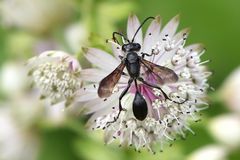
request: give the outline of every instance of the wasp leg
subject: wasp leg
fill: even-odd
[[[128,74],[126,72],[122,72],[122,75],[127,76]]]
[[[121,111],[125,110],[122,106],[121,101],[122,99],[128,91],[133,81],[132,77],[130,80],[129,78],[128,85],[125,89],[124,89],[119,98],[119,109],[118,113],[116,117],[115,116],[113,121],[111,121],[107,122],[107,127],[109,123],[110,124],[116,122],[120,115]]]
[[[177,104],[182,104],[186,102],[188,100],[189,96],[190,95],[186,94],[186,98],[181,102],[179,102],[175,101],[168,97],[166,93],[159,87],[157,85],[151,84],[145,81],[143,78],[140,77],[137,79],[146,85],[150,87],[155,88],[161,91],[165,99],[167,99]]]
[[[141,52],[142,58],[144,58],[146,56],[150,57],[150,56],[154,55],[152,53],[150,54]]]

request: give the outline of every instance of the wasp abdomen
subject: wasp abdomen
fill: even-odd
[[[145,100],[141,94],[137,91],[135,95],[135,97],[133,101],[133,113],[136,118],[141,121],[145,119],[148,113],[148,109],[147,104]]]

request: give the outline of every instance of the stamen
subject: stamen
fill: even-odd
[[[111,40],[107,40],[107,43],[110,43],[116,46],[118,46],[120,45],[115,42]]]
[[[183,126],[194,135],[195,135],[195,132],[190,128],[186,125]]]
[[[199,63],[198,64],[198,65],[202,65],[210,62],[210,60],[205,60],[207,61],[203,61]]]

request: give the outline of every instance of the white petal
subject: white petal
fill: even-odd
[[[81,77],[84,81],[93,82],[100,82],[104,77],[108,75],[108,73],[103,71],[99,69],[94,68],[90,68],[88,69],[83,69],[81,72]]]
[[[157,55],[155,58],[154,63],[158,64],[159,65],[165,64],[164,65],[166,64],[164,63],[168,64],[168,60],[169,62],[175,53],[176,53],[177,49],[173,49],[170,51],[166,52],[162,54]],[[165,67],[169,67],[171,66],[167,66]]]
[[[67,57],[70,55],[68,53],[58,50],[49,50],[47,51],[46,51],[40,54],[39,57],[49,57],[47,56],[55,57],[64,58],[62,57]]]
[[[104,132],[104,143],[107,144],[111,143],[112,142],[114,138],[113,139],[113,135],[115,131],[116,130],[109,130],[108,132]]]
[[[47,117],[50,121],[55,123],[58,124],[62,123],[65,120],[66,116],[66,112],[64,112],[65,106],[65,102],[66,101],[62,102],[56,104],[52,106],[45,106],[46,110]]]
[[[40,64],[47,62],[51,62],[64,60],[64,61],[69,63],[72,66],[70,66],[73,70],[80,69],[81,69],[81,67],[77,59],[74,58],[74,57],[67,53],[62,51],[54,50],[50,50],[42,53],[38,56],[36,56],[28,60],[28,62],[26,64],[27,66],[32,68],[38,66]]]
[[[223,146],[213,145],[210,145],[206,146],[195,151],[186,159],[188,160],[226,160],[227,151],[226,150]]]
[[[171,38],[175,33],[179,24],[179,15],[178,15],[174,17],[165,25],[165,26],[161,32],[161,36],[160,37],[161,39],[165,37],[165,35],[167,35]]]
[[[110,71],[114,70],[119,64],[119,62],[112,56],[106,52],[99,49],[93,48],[84,48],[84,50],[86,53],[86,55],[85,55],[88,60],[94,65],[95,65],[100,68],[104,70],[109,72]]]
[[[98,83],[105,77],[110,74],[113,70],[109,71],[109,72],[94,68],[91,68],[87,69],[83,69],[81,72],[81,79],[85,81]],[[123,85],[127,84],[129,77],[125,76],[122,75],[118,83],[119,84],[125,84]]]
[[[142,52],[150,54],[151,52],[152,46],[155,45],[158,40],[160,32],[161,23],[160,18],[158,15],[156,18],[155,16],[155,21],[154,19],[148,28],[146,33],[145,36],[143,44]]]
[[[86,125],[87,128],[90,128],[95,125],[95,124],[94,120],[97,119],[97,118],[107,114],[111,112],[109,111],[113,108],[109,107],[110,108],[106,107],[102,109],[97,112],[94,112],[88,120],[87,124]]]
[[[240,118],[238,115],[234,114],[228,114],[220,116],[219,116],[211,121],[210,124],[209,128],[213,136],[220,142],[228,146],[232,147],[236,147],[240,146]]]
[[[240,78],[240,67],[238,67],[228,76],[221,87],[220,92],[220,96],[225,104],[226,104],[226,108],[227,107],[234,112],[236,112],[240,113]]]
[[[177,42],[178,41],[182,39],[183,39],[184,34],[189,35],[190,29],[191,28],[186,28],[182,30],[175,35],[173,39]]]
[[[25,75],[27,74],[25,69],[22,65],[15,62],[8,62],[4,64],[3,65],[0,72],[0,86],[1,92],[5,94],[10,97],[12,97],[19,94],[21,95],[24,90],[25,89],[26,89],[28,79],[27,78]]]
[[[160,54],[155,56],[155,58],[154,62],[158,64],[161,64],[168,60],[169,60],[173,57],[176,52],[177,49],[179,45],[182,45],[183,39],[183,34],[187,34],[187,36],[190,31],[190,29],[188,28],[186,28],[182,30],[176,34],[173,38],[173,39],[176,43],[180,41],[182,41],[181,43],[177,44],[173,50],[169,51],[163,55]],[[169,67],[171,66],[166,66]],[[192,47],[194,47],[193,45]]]
[[[120,62],[120,60],[119,56],[123,56],[124,55],[122,51],[121,46],[118,44],[111,44],[114,56],[116,57],[119,62]]]
[[[42,57],[40,58],[36,56],[37,57],[34,57],[28,60],[26,64],[27,67],[32,68],[33,68],[43,63],[48,62],[53,62],[59,60],[59,58],[55,57]]]
[[[202,52],[204,49],[204,45],[199,43],[195,44],[192,44],[188,46],[185,47],[186,50],[190,50],[194,51],[198,53]]]
[[[131,41],[133,37],[140,25],[140,23],[136,15],[130,15],[128,19],[127,30],[127,36],[130,41]],[[141,46],[142,44],[142,30],[140,29],[137,34],[134,40],[134,42],[139,43]]]
[[[118,98],[121,92],[121,91],[119,92],[115,94],[114,94],[105,101],[102,99],[98,98],[98,99],[87,102],[87,103],[82,107],[87,108],[87,112],[86,112],[87,114],[90,113],[98,111],[103,109],[104,108],[109,107],[109,110],[113,108],[110,107],[117,107],[118,102]]]
[[[76,70],[81,69],[81,67],[78,61],[78,60],[73,57],[71,57],[69,56],[66,60],[69,64],[70,69],[73,71],[78,71]]]
[[[92,100],[94,100],[98,98],[99,98],[97,94],[97,91],[98,85],[94,84],[88,84],[90,85],[86,85],[77,91],[76,95],[76,99],[74,100],[81,102]]]
[[[80,90],[82,91],[78,92],[77,97],[79,98],[75,98],[76,101],[81,102],[92,100],[99,98],[98,97],[97,92],[91,92],[84,90]]]
[[[119,84],[123,84],[124,86],[128,83],[129,77],[128,76],[124,76],[122,75],[118,83]]]
[[[86,114],[92,113],[97,111],[103,109],[103,107],[107,107],[107,105],[105,105],[104,100],[99,98],[89,101],[85,104],[84,104],[83,108],[86,108],[87,109]]]

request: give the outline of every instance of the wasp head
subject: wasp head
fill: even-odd
[[[122,46],[122,50],[125,52],[135,51],[139,51],[141,49],[141,45],[138,43],[131,43],[133,42],[125,44]]]

